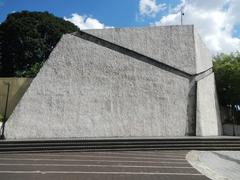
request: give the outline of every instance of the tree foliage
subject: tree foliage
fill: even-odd
[[[78,28],[70,22],[66,21],[61,18],[56,17],[48,12],[35,12],[23,11],[21,12],[13,13],[7,16],[7,18],[0,26],[0,62],[1,64],[0,75],[5,77],[10,76],[15,76],[34,77],[43,63],[48,57],[50,53],[56,44],[64,33],[70,33],[78,30]]]
[[[237,53],[231,53],[230,55],[224,54],[222,54],[215,56],[214,61],[214,70],[216,79],[217,87],[218,94],[220,103],[224,106],[229,105],[233,105],[240,104],[240,52],[235,52]]]

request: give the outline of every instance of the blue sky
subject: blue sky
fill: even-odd
[[[180,15],[179,11],[182,6],[185,13],[184,20],[184,24],[194,24],[197,29],[210,50],[214,53],[225,52],[230,52],[240,50],[240,0],[0,0],[0,22],[3,22],[8,14],[13,12],[25,10],[34,11],[47,11],[52,13],[57,16],[62,17],[66,20],[70,21],[77,25],[82,29],[89,29],[115,27],[136,27],[149,26],[172,25],[180,24]]]
[[[47,11],[52,13],[57,16],[62,17],[69,17],[73,13],[77,13],[82,15],[86,15],[97,19],[107,25],[117,27],[122,27],[145,26],[149,26],[149,24],[152,20],[152,18],[147,18],[143,20],[136,20],[139,13],[139,0],[38,0],[0,0],[0,9],[1,7],[0,16],[0,22],[3,22],[8,14],[17,11],[27,10],[32,11]],[[162,3],[167,3],[170,7],[170,5],[174,6],[181,1],[179,0],[172,0],[168,1],[166,0],[156,1]],[[159,17],[162,13],[158,14],[158,18]]]

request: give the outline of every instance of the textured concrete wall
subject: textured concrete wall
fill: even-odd
[[[215,83],[214,75],[212,72],[212,74],[204,76],[203,74],[203,79],[199,78],[201,79],[197,82],[196,109],[196,135],[199,136],[212,136],[221,135],[222,133],[221,121],[218,103],[218,99],[217,97]],[[196,73],[199,73],[204,71],[212,67],[213,65],[212,60],[212,56],[208,49],[206,47],[198,33],[195,28],[194,33],[195,44],[196,60]]]
[[[119,137],[142,136],[184,136],[194,132],[195,110],[195,95],[194,81],[190,83],[188,78],[177,75],[172,72],[155,65],[147,59],[143,61],[129,54],[108,48],[96,43],[71,35],[64,35],[35,79],[16,108],[14,112],[6,124],[6,138],[54,138],[77,137]],[[159,27],[126,29],[91,30],[87,32],[155,59],[190,73],[197,73],[196,50],[193,26],[171,26],[167,27]],[[199,54],[204,49],[200,47]],[[203,89],[199,89],[200,95]],[[202,107],[199,106],[200,112]]]
[[[213,66],[212,59],[212,55],[203,42],[201,38],[196,30],[197,29],[194,29],[194,33],[195,47],[195,54],[196,60],[195,58],[196,64],[196,73],[199,73],[204,71],[212,67]]]
[[[52,54],[47,62],[34,80],[20,103],[7,123],[6,132],[6,137],[11,138],[38,138],[53,137],[57,138],[64,137],[100,137],[129,136],[185,136],[187,113],[188,80],[170,73],[165,72],[156,67],[152,66],[129,57],[70,35],[65,35]]]
[[[222,130],[220,116],[219,108],[216,91],[215,84],[214,74],[212,74],[197,82],[197,117],[196,121],[197,121],[196,131],[196,135],[201,136],[205,136],[220,135],[222,134]]]
[[[96,36],[110,41],[117,44],[138,52],[155,59],[161,62],[163,62],[177,68],[193,74],[196,73],[195,46],[194,48],[194,31],[193,26],[161,26],[157,27],[135,28],[112,29],[100,30],[87,30],[87,32]]]

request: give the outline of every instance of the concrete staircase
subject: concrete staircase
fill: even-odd
[[[20,152],[39,151],[43,152],[68,151],[108,151],[147,150],[240,150],[240,138],[234,137],[224,137],[210,138],[188,137],[181,138],[119,138],[97,139],[81,139],[47,140],[33,140],[11,141],[6,140],[0,141],[0,153],[9,152]]]

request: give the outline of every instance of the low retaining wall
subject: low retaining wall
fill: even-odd
[[[234,129],[235,131],[235,136],[240,136],[240,125],[226,124],[224,124],[223,127],[223,135],[232,136],[234,135]]]
[[[6,83],[9,83],[10,85],[9,92],[8,105],[6,117],[8,118],[12,113],[17,104],[20,100],[23,95],[31,83],[32,82],[32,78],[17,78],[13,77],[15,78],[0,78],[0,112],[3,116],[4,115],[6,104],[7,93],[7,89],[8,87]]]

